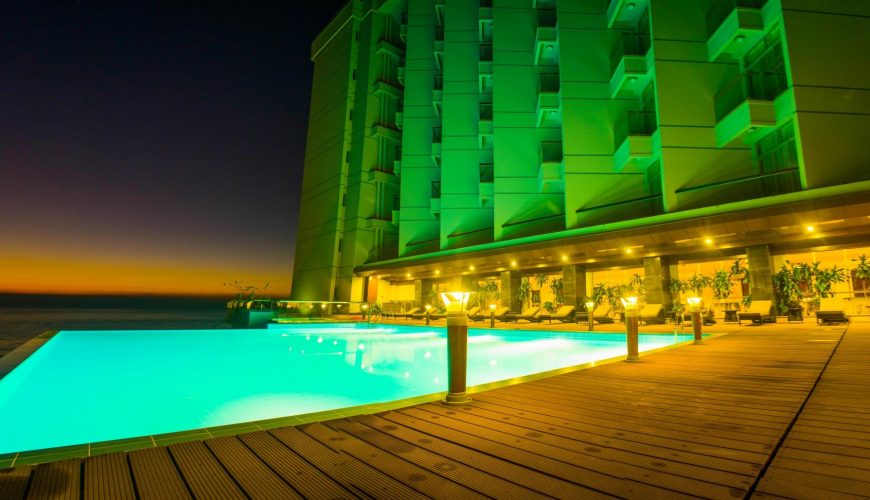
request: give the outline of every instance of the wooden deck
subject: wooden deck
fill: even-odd
[[[756,496],[829,498],[867,495],[870,464],[870,326],[836,327],[770,325],[745,328],[705,343],[652,354],[636,364],[618,363],[475,394],[473,403],[453,408],[431,403],[383,413],[139,450],[9,469],[0,472],[0,498],[141,499],[194,498],[514,498],[672,498],[685,497],[736,498]]]

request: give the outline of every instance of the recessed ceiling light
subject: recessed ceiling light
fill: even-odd
[[[815,227],[812,225],[806,225],[805,228],[806,231],[811,233],[815,231]]]
[[[568,260],[568,256],[566,255],[562,255],[561,257],[562,261],[566,261]]]
[[[440,270],[435,270],[434,273],[436,275],[440,275]]]
[[[630,254],[632,253],[632,249],[630,248],[626,248],[625,251],[626,254]]]
[[[474,265],[470,265],[469,268],[470,271],[474,271],[475,270],[475,266]]]
[[[517,261],[513,260],[510,261],[510,266],[513,267],[517,267]]]
[[[708,238],[705,239],[705,243],[708,245],[712,245],[713,241],[712,239],[708,237]]]

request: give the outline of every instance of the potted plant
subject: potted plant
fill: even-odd
[[[688,289],[692,291],[699,297],[703,294],[703,289],[709,287],[711,283],[711,279],[712,278],[695,273],[688,281]]]
[[[478,282],[478,306],[482,308],[488,308],[489,304],[497,302],[500,297],[500,293],[499,280],[494,278],[490,278]]]
[[[531,297],[532,293],[532,289],[530,281],[525,278],[520,281],[517,293],[517,299],[520,303],[521,309],[525,308]]]
[[[666,284],[667,288],[671,295],[673,306],[669,314],[672,321],[676,322],[677,316],[683,312],[683,307],[681,303],[681,295],[690,289],[686,280],[681,280],[678,278],[670,278]]]
[[[846,270],[835,265],[832,269],[822,269],[817,266],[815,270],[814,291],[817,299],[831,297],[835,294],[832,289],[834,284],[844,282],[847,280]]]
[[[784,314],[788,316],[788,321],[803,321],[801,301],[802,295],[799,280],[804,278],[804,271],[802,267],[796,268],[787,261],[782,266],[780,270],[773,275],[773,281],[777,310],[779,314]]]
[[[737,279],[741,286],[741,291],[744,298],[749,295],[750,273],[749,269],[743,264],[743,258],[738,258],[733,262],[731,267],[728,272],[730,276]],[[745,304],[748,308],[748,304]]]
[[[868,282],[870,282],[870,263],[868,263],[866,254],[862,254],[856,259],[852,259],[853,262],[857,262],[856,266],[852,271],[852,275],[856,281],[856,285],[860,284],[861,296],[863,297],[867,297]]]
[[[550,281],[549,285],[554,296],[554,300],[557,307],[563,305],[564,279],[562,278],[554,278]]]
[[[728,271],[720,270],[715,272],[711,280],[711,287],[715,299],[720,302],[724,301],[732,295],[732,290],[733,284],[731,280],[732,276]],[[726,301],[725,318],[726,321],[737,321],[736,311],[728,309]]]

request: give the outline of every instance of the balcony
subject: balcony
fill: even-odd
[[[655,159],[653,152],[653,135],[657,128],[656,119],[653,111],[627,111],[617,122],[614,128],[614,137],[616,149],[614,155],[614,168],[615,172],[621,172],[630,168],[643,169],[652,164]]]
[[[434,214],[439,214],[441,211],[441,181],[432,181],[430,191],[430,212]]]
[[[391,96],[397,99],[401,99],[403,95],[403,89],[399,87],[394,83],[381,80],[377,80],[374,85],[373,92],[376,95],[386,94]]]
[[[400,40],[404,43],[407,43],[407,34],[408,12],[402,12],[399,33]]]
[[[492,75],[493,71],[493,47],[491,43],[480,43],[479,62],[479,75]]]
[[[635,28],[639,20],[646,11],[648,7],[649,0],[611,0],[607,12],[608,28]]]
[[[436,165],[440,166],[440,162],[442,149],[442,127],[433,127],[433,135],[431,153],[432,158]]]
[[[397,111],[395,114],[395,124],[397,129],[402,130],[403,128],[403,111]]]
[[[612,98],[620,97],[624,98],[639,97],[652,80],[653,55],[650,44],[649,33],[625,32],[623,36],[623,54],[615,66],[610,81],[610,94]]]
[[[396,129],[394,124],[375,123],[371,126],[370,135],[376,137],[382,137],[395,142],[401,143],[402,137],[401,132],[397,129]]]
[[[493,103],[480,103],[478,129],[479,148],[483,150],[492,149],[493,141]]]
[[[561,124],[562,119],[560,97],[560,78],[558,73],[545,73],[539,75],[539,81],[537,107],[537,125],[557,125]]]
[[[395,175],[401,175],[401,170],[402,164],[401,160],[398,159],[393,161],[393,171]]]
[[[494,196],[494,167],[492,163],[479,164],[479,197],[482,205],[486,204],[484,200],[492,200]]]
[[[397,79],[399,83],[403,86],[405,85],[406,65],[402,65],[397,68]]]
[[[395,209],[391,211],[391,223],[394,225],[398,226],[400,223],[400,210],[396,209]]]
[[[559,50],[557,20],[556,11],[551,9],[537,10],[537,23],[535,39],[535,63],[547,65],[558,64],[559,58]]]
[[[541,144],[540,155],[541,160],[537,177],[539,193],[564,193],[564,162],[561,142],[544,142]]]
[[[708,60],[712,62],[717,61],[730,61],[739,60],[745,56],[749,49],[756,45],[765,35],[765,26],[763,10],[767,0],[738,0],[737,5],[723,21],[710,37],[707,42]]]
[[[404,50],[396,45],[390,41],[386,39],[381,39],[377,44],[375,52],[378,54],[388,54],[396,58],[400,58],[404,56]]]
[[[742,138],[743,142],[751,144],[774,128],[778,121],[784,120],[794,113],[794,101],[788,87],[784,69],[775,71],[751,71],[741,75],[730,83],[716,96],[714,101],[717,124],[715,129],[717,146],[722,147]]]

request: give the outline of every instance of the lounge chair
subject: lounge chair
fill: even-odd
[[[426,315],[419,307],[416,307],[402,314],[396,314],[396,317],[403,317],[406,319],[410,319],[412,318],[417,319],[421,318]]]
[[[575,315],[575,306],[560,306],[554,313],[548,314],[540,314],[536,317],[538,321],[548,320],[549,323],[553,320],[557,320],[563,322],[573,322]]]
[[[611,323],[615,322],[611,316],[611,306],[607,304],[602,304],[595,307],[592,313],[593,319],[594,321],[600,324]]]
[[[738,319],[738,325],[741,325],[743,320],[748,320],[754,323],[775,322],[775,317],[772,313],[773,305],[772,301],[768,300],[756,300],[751,303],[748,311],[740,311],[737,313]]]
[[[474,306],[465,311],[468,318],[474,320],[474,318],[479,317],[481,313],[481,308],[477,306]]]
[[[644,324],[663,324],[665,321],[665,316],[664,309],[662,304],[646,304],[639,313],[639,320]]]
[[[846,309],[844,300],[837,298],[822,298],[820,301],[820,306],[816,313],[816,319],[818,324],[833,323],[844,323],[849,322],[849,319],[845,312]]]
[[[541,307],[534,306],[523,310],[521,314],[516,315],[512,315],[511,318],[514,322],[518,322],[520,320],[525,320],[530,322],[534,322],[541,311]]]
[[[494,312],[492,316],[496,319],[502,322],[510,321],[512,316],[510,312],[510,307],[498,307]],[[486,319],[490,318],[490,314],[487,314],[482,317]]]

